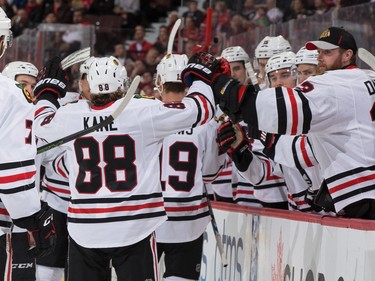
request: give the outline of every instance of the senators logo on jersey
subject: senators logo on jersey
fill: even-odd
[[[21,89],[24,96],[29,103],[34,103],[35,100],[31,93],[28,92],[24,86],[25,85],[20,84],[16,84],[17,87]]]

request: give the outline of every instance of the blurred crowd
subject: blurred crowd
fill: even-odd
[[[40,23],[53,24],[59,23],[76,25],[101,24],[98,20],[104,16],[110,16],[105,20],[111,23],[112,32],[97,32],[93,56],[114,55],[124,64],[131,79],[137,75],[142,75],[142,82],[140,88],[145,94],[153,94],[153,77],[156,71],[156,67],[166,51],[170,32],[176,20],[180,18],[184,19],[174,46],[174,52],[184,53],[189,57],[205,44],[206,28],[206,11],[208,7],[212,8],[211,27],[211,38],[216,44],[211,45],[210,54],[219,55],[223,46],[219,44],[231,37],[248,31],[291,20],[330,13],[342,7],[370,2],[370,0],[244,0],[178,1],[171,0],[167,1],[156,0],[150,1],[138,0],[0,0],[0,5],[12,21],[13,37],[21,36],[25,29],[35,29]],[[57,48],[64,56],[80,48],[80,32],[55,33],[51,48]],[[159,22],[164,18],[166,23],[160,26],[156,40],[152,42],[146,41],[146,30],[154,22]],[[181,3],[186,9],[178,9]]]

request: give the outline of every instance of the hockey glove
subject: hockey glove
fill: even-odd
[[[55,99],[62,98],[66,95],[69,78],[65,70],[62,69],[61,64],[61,59],[58,57],[54,57],[46,63],[46,64],[38,74],[38,81],[34,89],[34,94],[37,99],[50,99],[53,95]]]
[[[320,206],[319,206],[314,202],[318,192],[318,190],[313,190],[312,188],[308,188],[306,191],[304,199],[307,204],[309,204],[312,210],[313,211],[318,212],[320,212],[324,209]]]
[[[183,83],[187,86],[190,87],[195,80],[201,80],[210,85],[212,82],[217,71],[220,71],[220,61],[210,54],[205,52],[198,52],[190,58],[186,67],[182,72],[181,75]]]
[[[248,149],[249,149],[249,141],[245,134],[241,125],[237,124],[233,125],[232,121],[227,121],[222,124],[218,129],[217,134],[217,141],[221,152],[227,152],[231,156],[235,152],[241,153]]]
[[[42,203],[41,210],[31,216],[24,218],[16,219],[12,221],[17,225],[22,228],[26,228],[31,236],[29,242],[32,241],[32,242],[28,251],[29,256],[33,258],[46,256],[52,253],[54,250],[56,242],[56,234],[52,210],[46,203]]]
[[[263,144],[265,148],[270,148],[274,144],[275,138],[275,134],[265,132],[249,126],[248,129],[248,137],[251,138],[259,140]]]

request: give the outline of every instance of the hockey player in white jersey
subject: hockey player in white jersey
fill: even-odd
[[[13,270],[12,273],[12,280],[15,281],[21,280],[28,281],[35,281],[35,259],[27,254],[27,251],[29,247],[29,234],[26,229],[20,228],[15,225],[12,230],[12,248],[13,252],[12,259]],[[5,76],[15,81],[27,91],[33,98],[33,90],[36,84],[38,69],[32,63],[21,61],[15,61],[7,64],[1,73]]]
[[[318,51],[316,50],[307,50],[304,46],[300,48],[301,49],[297,52],[296,57],[297,75],[298,83],[301,83],[311,76],[319,73],[318,60]]]
[[[47,205],[41,205],[38,192],[35,188],[35,176],[36,170],[34,160],[36,152],[35,141],[32,133],[33,113],[32,97],[21,85],[17,85],[13,80],[0,75],[1,82],[0,101],[0,138],[1,142],[0,155],[0,226],[0,278],[7,281],[12,279],[12,271],[10,237],[11,217],[15,225],[30,230],[36,243],[30,248],[29,253],[34,256],[46,254],[53,250],[55,239],[53,220],[50,209]],[[0,55],[1,57],[11,42],[11,35],[10,30],[11,22],[0,7]]]
[[[257,46],[255,50],[255,55],[254,66],[257,66],[259,72],[257,73],[258,83],[261,89],[266,88],[266,76],[265,67],[269,58],[277,54],[288,51],[292,51],[292,48],[288,40],[287,40],[281,35],[277,36],[265,36]]]
[[[238,82],[226,75],[219,75],[213,83],[214,94],[224,112],[228,111],[239,120],[243,119],[249,126],[272,133],[296,135],[301,134],[307,134],[311,143],[322,172],[323,181],[317,199],[316,203],[327,209],[348,217],[374,219],[375,189],[374,171],[375,155],[374,141],[375,137],[374,108],[375,96],[374,92],[375,76],[374,71],[365,71],[357,68],[355,64],[356,60],[357,45],[353,36],[343,28],[332,27],[325,30],[317,41],[307,42],[305,46],[309,49],[317,49],[319,53],[318,59],[320,68],[325,70],[324,74],[311,77],[295,88],[287,88],[281,87],[261,91],[256,95],[251,86],[243,87]]]
[[[214,111],[213,99],[211,87],[198,79],[210,80],[221,64],[210,55],[199,53],[190,58],[188,68],[182,75],[191,86],[187,95],[178,105],[145,98],[133,98],[120,116],[107,126],[97,131],[63,145],[67,152],[67,161],[71,194],[71,199],[68,211],[68,229],[70,238],[69,253],[69,280],[105,280],[105,272],[111,259],[119,280],[157,280],[155,241],[153,233],[167,218],[165,211],[160,181],[159,162],[159,155],[163,138],[179,131],[205,124],[213,117]],[[81,101],[56,109],[56,100],[65,94],[65,75],[59,66],[61,61],[55,58],[46,65],[44,76],[35,89],[39,107],[36,118],[36,135],[49,142],[85,128],[98,122],[116,109],[124,93],[125,69],[115,57],[96,59],[90,67],[88,78],[91,94],[91,103]],[[60,83],[49,83],[51,78],[57,79]]]
[[[203,249],[203,234],[210,220],[210,215],[208,210],[207,199],[204,189],[204,184],[212,181],[218,174],[225,163],[225,154],[220,156],[216,140],[216,125],[213,120],[205,125],[180,131],[164,138],[161,153],[161,181],[168,220],[156,229],[156,237],[159,259],[164,252],[165,271],[164,276],[165,280],[198,280],[200,275],[200,267]],[[188,59],[186,55],[175,55],[171,54],[163,58],[157,67],[156,85],[159,91],[162,102],[179,107],[187,91],[186,87],[181,80],[181,72],[186,66]]]

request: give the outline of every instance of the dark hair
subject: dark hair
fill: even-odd
[[[91,94],[90,97],[91,103],[96,106],[102,106],[107,104],[113,101],[115,101],[123,97],[125,93],[121,90],[117,90],[117,91],[112,93],[106,94]]]
[[[163,85],[165,91],[170,92],[184,92],[186,88],[186,87],[183,83],[177,82],[165,82]]]

